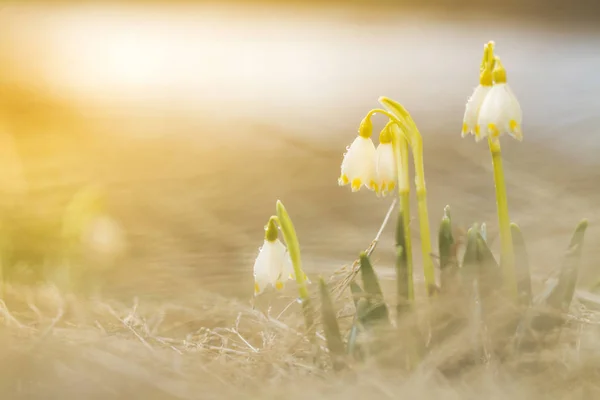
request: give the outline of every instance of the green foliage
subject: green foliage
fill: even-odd
[[[278,220],[281,230],[285,240],[293,267],[294,273],[298,288],[299,296],[301,302],[304,315],[306,329],[312,341],[314,342],[314,313],[309,292],[306,283],[306,276],[302,268],[301,260],[300,247],[295,228],[291,218],[282,202],[278,200],[276,204],[276,208]]]
[[[338,325],[336,313],[326,282],[320,276],[319,281],[319,290],[321,301],[321,319],[327,344],[327,347],[335,370],[343,369],[344,364],[344,345],[341,337],[340,330]]]
[[[514,244],[520,296],[518,309],[504,291],[502,270],[486,240],[485,225],[475,224],[468,230],[462,263],[457,261],[457,242],[453,235],[449,208],[446,207],[438,232],[441,293],[431,300],[434,312],[429,314],[429,328],[431,332],[431,338],[426,345],[422,340],[423,334],[408,321],[417,321],[407,295],[407,277],[402,249],[404,231],[399,227],[396,232],[396,260],[399,331],[408,342],[404,343],[410,351],[397,360],[402,363],[404,359],[415,368],[423,350],[430,351],[449,337],[465,328],[471,330],[471,350],[453,361],[444,371],[477,362],[490,353],[502,358],[506,353],[507,345],[514,340],[519,350],[537,348],[541,333],[543,337],[564,323],[562,315],[568,311],[574,295],[581,258],[581,252],[587,221],[580,222],[576,228],[557,278],[535,301],[531,300],[531,281],[528,257],[523,236],[516,223],[511,226]],[[342,368],[342,354],[352,355],[356,360],[365,360],[367,348],[371,356],[390,357],[387,350],[389,343],[378,341],[366,347],[360,338],[365,334],[379,336],[384,330],[372,329],[376,326],[390,327],[389,315],[380,284],[370,259],[366,253],[361,253],[360,258],[361,285],[354,281],[349,284],[356,310],[347,337],[347,346],[344,350],[332,303],[325,283],[320,281],[323,325],[328,347],[336,369]],[[404,226],[400,214],[398,227]]]
[[[444,210],[444,215],[441,222],[438,234],[439,262],[440,264],[440,286],[442,292],[449,292],[456,284],[455,278],[458,271],[458,264],[456,256],[456,251],[455,242],[452,231],[452,227],[449,208],[447,205]]]
[[[382,291],[376,274],[369,258],[366,253],[360,253],[360,269],[368,307],[366,313],[362,318],[362,322],[365,327],[377,324],[389,322],[389,315],[387,306],[384,301]]]
[[[518,225],[512,222],[511,229],[515,255],[515,264],[519,297],[519,305],[526,307],[532,304],[532,293],[530,273],[529,259],[523,235]]]
[[[467,232],[467,241],[461,268],[462,282],[465,290],[470,293],[473,289],[475,280],[477,279],[479,269],[478,264],[478,251],[477,247],[478,229],[478,225],[474,224]]]
[[[574,294],[578,276],[580,264],[584,235],[588,225],[587,220],[583,220],[577,226],[573,234],[560,271],[557,284],[551,292],[545,302],[548,306],[556,310],[564,313],[568,311]]]
[[[402,213],[399,213],[396,228],[396,260],[395,267],[396,271],[397,301],[397,315],[400,316],[410,309],[411,298],[410,297],[410,279],[412,279],[411,275],[408,269],[408,262],[406,250],[406,241],[404,227],[404,222]]]

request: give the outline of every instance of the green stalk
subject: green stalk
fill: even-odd
[[[530,306],[532,302],[532,295],[530,269],[529,260],[523,235],[518,225],[512,222],[511,227],[515,256],[515,271],[517,279],[517,284],[519,295],[519,304],[524,307]]]
[[[344,360],[344,345],[341,336],[336,313],[327,285],[323,278],[319,276],[319,285],[321,301],[321,318],[326,341],[330,356],[332,360],[333,368],[337,371],[343,369],[345,365]]]
[[[495,140],[490,137],[488,141],[492,159],[494,174],[494,180],[496,192],[497,209],[500,232],[501,254],[500,262],[503,272],[504,282],[504,286],[509,297],[517,302],[518,295],[513,244],[508,207],[505,181],[503,169],[500,143],[497,139]]]
[[[399,311],[403,303],[411,304],[414,300],[413,266],[411,236],[410,231],[410,199],[408,142],[402,134],[398,125],[392,125],[394,153],[397,164],[398,178],[398,188],[400,203],[396,235],[397,257],[396,264],[398,283],[398,307]]]
[[[293,223],[282,202],[278,200],[276,206],[278,221],[291,259],[298,288],[299,295],[302,305],[305,321],[307,331],[312,332],[311,337],[314,335],[314,313],[312,308],[310,296],[307,285],[306,276],[302,268],[299,243]]]
[[[421,243],[426,289],[430,295],[434,293],[431,289],[435,287],[435,275],[433,261],[431,257],[432,249],[429,224],[428,211],[426,197],[426,188],[424,172],[422,137],[410,115],[406,109],[400,104],[386,97],[380,97],[379,101],[388,111],[376,109],[372,111],[368,114],[381,113],[387,116],[401,128],[402,134],[410,144],[413,156],[413,160],[415,169],[415,179]]]

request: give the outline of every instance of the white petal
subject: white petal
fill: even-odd
[[[279,286],[280,279],[284,266],[286,254],[286,247],[278,240],[271,242],[266,240],[260,250],[254,265],[255,290],[255,294],[260,294],[270,285],[275,287]]]
[[[520,104],[518,100],[508,85],[506,83],[506,88],[508,92],[512,99],[513,106],[513,110],[512,112],[514,116],[513,119],[514,123],[509,122],[509,134],[518,140],[522,140],[522,132],[521,128],[522,120],[522,110]]]
[[[478,115],[482,104],[484,100],[492,87],[480,85],[475,88],[475,89],[472,95],[467,102],[464,116],[463,120],[462,137],[464,137],[468,134],[475,134],[477,125]]]
[[[480,136],[483,137],[490,135],[500,136],[501,134],[508,133],[516,137],[520,138],[520,129],[522,114],[518,101],[510,89],[506,84],[498,84],[493,86],[481,107],[478,120],[478,128],[480,132]]]
[[[265,290],[269,284],[270,280],[268,260],[268,256],[266,251],[264,251],[264,246],[260,248],[259,253],[255,261],[254,266],[254,282],[255,280],[254,289],[255,295],[261,294]]]
[[[397,176],[397,167],[394,155],[393,147],[391,143],[386,143],[382,144],[379,144],[376,151],[376,160],[377,182],[379,191],[384,195],[393,190],[396,184]]]
[[[369,186],[374,180],[376,176],[375,165],[375,146],[370,138],[365,138],[361,136],[357,137],[350,146],[344,156],[341,167],[341,176],[339,182],[342,185],[351,183],[353,192],[359,190],[361,185]]]

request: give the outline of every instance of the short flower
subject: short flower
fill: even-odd
[[[372,190],[378,191],[378,187],[376,179],[376,167],[375,162],[376,150],[371,138],[372,130],[372,125],[369,119],[365,119],[361,124],[358,136],[348,148],[344,156],[341,166],[341,175],[337,182],[341,185],[345,185],[350,184],[353,192],[358,191],[362,185]]]
[[[505,132],[520,141],[523,139],[521,127],[522,119],[522,111],[519,102],[507,83],[506,76],[506,72],[497,56],[493,75],[495,84],[490,90],[482,104],[479,112],[477,129],[479,132],[479,139],[489,135],[492,139],[496,139]]]
[[[290,258],[286,248],[281,242],[278,237],[278,232],[276,224],[272,217],[266,228],[264,244],[260,249],[254,264],[254,291],[255,295],[262,293],[267,287],[272,286],[280,291],[284,286],[284,281],[288,279],[294,279],[293,270]]]
[[[391,133],[388,126],[380,133],[380,143],[376,150],[376,169],[378,194],[385,196],[395,188],[397,179],[397,164],[395,159]]]

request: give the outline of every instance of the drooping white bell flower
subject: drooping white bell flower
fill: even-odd
[[[392,136],[388,126],[381,131],[379,139],[380,142],[376,150],[376,167],[378,194],[385,196],[395,188],[397,179],[397,165],[394,153],[394,149],[392,143]]]
[[[286,248],[281,242],[278,237],[278,230],[275,221],[271,217],[265,231],[265,239],[254,264],[254,291],[255,295],[261,294],[266,289],[271,286],[279,290],[283,289],[285,280],[289,279],[293,279],[293,271],[290,258]]]
[[[372,190],[378,191],[378,187],[376,179],[376,169],[375,162],[376,150],[371,138],[372,132],[372,123],[367,117],[361,124],[358,136],[348,148],[344,156],[341,166],[341,174],[338,183],[342,186],[350,184],[353,192],[359,191],[362,185]]]
[[[477,129],[479,133],[479,140],[489,135],[495,140],[501,135],[505,133],[520,141],[523,137],[521,128],[522,120],[522,111],[519,102],[507,83],[506,72],[499,58],[496,56],[495,67],[493,73],[494,85],[490,90],[481,106],[479,113]]]

